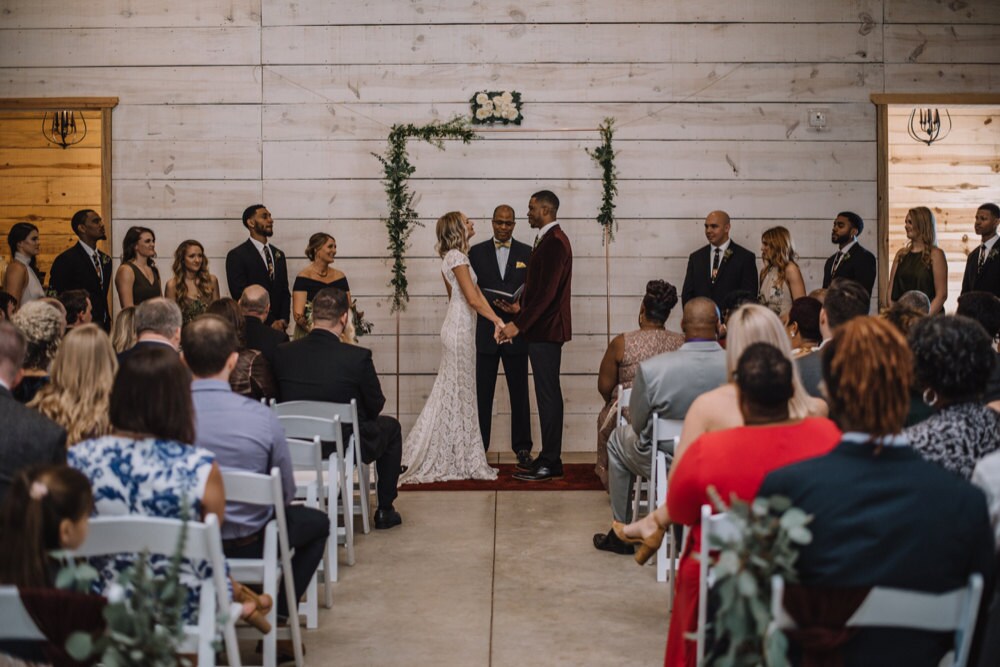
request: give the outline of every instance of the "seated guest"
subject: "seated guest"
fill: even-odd
[[[797,358],[810,353],[820,344],[822,337],[819,325],[819,315],[822,308],[822,302],[812,297],[806,296],[795,300],[785,319],[785,328],[791,344],[793,358]]]
[[[303,595],[323,556],[330,529],[330,520],[326,514],[315,509],[293,504],[296,487],[290,455],[284,432],[273,411],[259,402],[233,393],[227,378],[238,363],[236,332],[223,317],[206,314],[185,325],[181,341],[183,359],[195,377],[191,387],[196,419],[195,445],[213,453],[219,466],[225,470],[243,470],[268,475],[272,467],[280,468],[290,544],[295,551],[292,561],[294,588],[298,600]],[[259,558],[263,555],[265,526],[273,517],[273,509],[230,502],[226,507],[227,520],[222,530],[225,555],[231,558]],[[278,603],[279,619],[288,618],[288,607],[282,587]]]
[[[742,290],[737,290],[726,295],[722,302],[718,304],[721,317],[722,328],[721,341],[724,347],[724,340],[726,336],[726,325],[731,314],[746,304],[754,304],[758,303],[757,295],[753,292]]]
[[[1000,298],[989,293],[976,291],[978,292],[968,292],[959,297],[956,314],[968,317],[977,321],[982,325],[993,342],[995,347],[1000,338]],[[1000,401],[1000,359],[999,357],[987,385],[983,399],[983,403],[992,403]]]
[[[275,355],[278,345],[289,340],[288,335],[283,331],[279,331],[264,324],[270,311],[270,296],[267,290],[259,285],[249,285],[239,299],[239,305],[242,310],[245,321],[245,329],[246,347],[253,350],[260,350],[273,368]]]
[[[908,335],[911,328],[921,319],[929,315],[930,301],[924,293],[912,290],[903,294],[900,299],[884,310],[882,315],[900,331],[904,336]]]
[[[617,405],[616,387],[620,384],[626,388],[631,387],[638,363],[654,356],[680,348],[684,343],[684,338],[681,334],[665,329],[665,323],[678,300],[676,287],[660,279],[647,282],[646,291],[639,310],[639,329],[621,334],[612,339],[601,362],[598,380],[598,390],[604,400],[605,404],[598,417],[597,460],[595,471],[607,489],[607,440],[616,423]],[[627,408],[623,406],[623,416],[628,419]]]
[[[900,299],[903,293],[910,290],[921,291],[927,295],[931,302],[930,314],[934,315],[942,312],[947,296],[947,261],[944,253],[937,243],[936,221],[933,213],[929,208],[921,206],[909,210],[905,219],[905,227],[908,243],[896,253],[892,266],[889,279],[890,293],[889,305]]]
[[[997,361],[987,334],[977,322],[964,316],[943,316],[921,319],[910,332],[909,343],[913,356],[916,382],[925,403],[935,410],[933,416],[903,431],[912,446],[928,460],[933,461],[969,480],[976,464],[982,457],[1000,448],[1000,414],[981,403],[981,396]]]
[[[11,320],[18,307],[18,300],[6,291],[0,291],[0,320]]]
[[[225,494],[221,472],[211,451],[194,446],[194,413],[190,390],[190,375],[177,354],[166,345],[152,345],[136,349],[124,359],[114,382],[110,398],[111,435],[83,441],[70,449],[67,456],[68,463],[88,477],[94,489],[94,516],[107,516],[137,514],[167,518],[203,520],[208,514],[215,514],[222,525],[225,512]],[[182,615],[188,625],[196,622],[199,603],[198,571],[208,575],[208,564],[183,561],[179,579],[187,590]],[[119,554],[112,558],[95,559],[101,574],[95,592],[103,593],[119,572],[134,562],[135,554]],[[243,617],[258,627],[266,624],[253,600],[246,601],[244,588],[236,585],[233,598],[244,603]],[[148,561],[154,574],[165,574],[170,566],[170,557],[154,555]]]
[[[228,378],[231,387],[236,393],[258,401],[262,398],[277,398],[277,386],[271,366],[260,350],[247,348],[246,339],[246,321],[238,303],[231,298],[225,297],[210,304],[206,312],[222,317],[233,327],[238,343],[238,363]]]
[[[652,416],[657,413],[662,419],[682,420],[691,404],[699,395],[725,382],[725,352],[716,341],[720,327],[718,310],[712,300],[696,296],[684,305],[681,325],[686,341],[679,349],[644,360],[637,366],[629,406],[632,423],[615,427],[608,440],[608,483],[613,520],[621,522],[629,521],[631,509],[629,498],[635,475],[650,476],[652,437]],[[633,547],[620,541],[613,531],[593,535],[594,548],[620,554],[632,554]]]
[[[135,324],[134,326],[135,307],[130,307],[121,310],[115,317],[111,333],[111,343],[117,355],[133,347],[136,341]]]
[[[61,345],[52,364],[50,382],[40,389],[28,405],[66,429],[68,447],[82,440],[106,435],[111,430],[108,418],[109,400],[113,379],[118,367],[116,356],[106,333],[94,324],[79,326],[68,332]]]
[[[176,303],[162,297],[153,297],[135,307],[134,326],[137,338],[136,342],[133,346],[118,354],[119,363],[122,364],[127,356],[141,349],[156,348],[167,348],[176,352],[179,346],[182,321],[181,311]]]
[[[817,288],[819,289],[812,290],[807,296],[815,299],[820,302],[821,306],[824,303],[828,289],[829,288]]]
[[[375,462],[378,475],[378,508],[375,514],[375,528],[388,529],[403,522],[394,508],[401,462],[402,442],[400,425],[394,418],[380,414],[385,402],[370,350],[341,342],[340,338],[350,314],[346,291],[331,287],[319,290],[313,301],[313,328],[305,338],[280,345],[277,352],[275,371],[282,401],[305,400],[347,403],[356,398],[360,423],[359,430],[362,459],[367,463]]]
[[[823,339],[812,353],[801,357],[796,362],[805,389],[812,397],[823,398],[820,391],[821,371],[821,350],[830,339],[837,328],[855,317],[867,315],[870,308],[870,295],[860,283],[844,278],[835,278],[829,287],[820,312],[820,329]]]
[[[685,417],[682,431],[671,468],[671,478],[677,462],[683,455],[687,447],[704,433],[743,426],[742,416],[739,410],[735,377],[737,362],[744,351],[754,343],[768,343],[782,352],[788,359],[792,359],[789,340],[778,317],[762,305],[748,304],[739,309],[730,317],[729,340],[725,353],[727,382],[698,396],[691,405]],[[793,369],[793,393],[788,408],[792,419],[803,419],[808,416],[827,416],[826,404],[822,400],[809,397],[799,380],[797,369]]]
[[[28,403],[49,380],[49,368],[58,348],[66,326],[63,313],[43,300],[36,300],[22,306],[15,315],[12,322],[21,332],[27,342],[27,350],[24,358],[22,379],[13,392],[16,399],[23,403]]]
[[[913,363],[906,341],[890,324],[876,317],[861,317],[838,328],[823,357],[823,376],[830,397],[831,413],[844,435],[831,454],[795,463],[768,474],[758,492],[759,497],[784,496],[813,519],[809,526],[813,540],[800,548],[795,566],[801,585],[826,588],[854,588],[884,586],[936,593],[966,586],[971,572],[982,573],[986,591],[991,591],[995,548],[983,493],[958,476],[924,459],[901,432],[907,410]],[[876,665],[937,666],[954,643],[954,632],[938,633],[891,628],[863,628],[840,636],[839,656],[846,667]],[[823,645],[823,658],[836,657],[836,646]]]
[[[14,399],[11,391],[20,380],[26,348],[25,336],[11,323],[0,320],[0,422],[3,434],[0,444],[0,502],[6,493],[9,485],[19,470],[33,464],[49,464],[65,462],[66,431],[51,420],[26,407]]]
[[[78,326],[92,322],[92,308],[87,291],[80,289],[66,291],[59,295],[58,299],[66,311],[66,315],[67,331]]]
[[[667,503],[634,525],[614,527],[621,538],[642,545],[635,559],[642,563],[657,550],[667,525],[674,523],[692,526],[678,568],[677,593],[670,622],[665,664],[669,666],[694,665],[695,643],[689,636],[697,628],[699,575],[698,555],[701,541],[700,513],[702,505],[712,503],[707,492],[711,486],[727,503],[733,494],[747,502],[753,499],[761,482],[767,473],[787,464],[828,453],[840,439],[840,433],[833,423],[823,418],[794,418],[790,408],[794,395],[794,364],[786,353],[766,343],[756,343],[747,347],[738,360],[735,375],[738,408],[745,426],[701,435],[677,463],[669,485]]]

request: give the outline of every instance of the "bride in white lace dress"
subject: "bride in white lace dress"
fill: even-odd
[[[474,234],[473,223],[460,212],[451,212],[438,219],[436,230],[438,240],[437,249],[443,259],[441,270],[449,297],[449,304],[441,329],[442,352],[438,374],[426,403],[403,445],[402,463],[409,467],[400,479],[400,484],[407,484],[466,479],[496,479],[498,471],[488,465],[479,426],[475,381],[476,351],[475,336],[477,312],[502,328],[503,322],[494,312],[478,287],[476,275],[468,260],[468,239]]]

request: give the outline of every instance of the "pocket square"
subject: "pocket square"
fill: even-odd
[[[525,263],[521,261],[517,261],[515,265],[515,269],[519,269],[526,268],[526,264]]]

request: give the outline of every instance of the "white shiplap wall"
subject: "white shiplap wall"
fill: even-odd
[[[456,207],[479,220],[480,239],[494,205],[510,202],[519,213],[518,237],[530,238],[524,214],[529,193],[546,186],[564,200],[561,218],[575,245],[574,338],[564,355],[568,450],[592,450],[595,417],[600,405],[594,375],[605,344],[604,253],[595,216],[599,202],[599,173],[583,150],[597,144],[596,132],[545,133],[544,129],[595,127],[605,115],[617,117],[620,182],[618,241],[612,246],[612,331],[633,329],[643,284],[655,276],[681,282],[686,256],[703,242],[700,224],[708,210],[724,207],[734,217],[734,238],[756,251],[761,230],[778,223],[792,228],[809,288],[819,285],[830,220],[841,209],[854,209],[874,224],[876,212],[875,112],[868,95],[877,92],[997,92],[999,4],[992,0],[946,3],[921,0],[714,0],[703,2],[568,0],[541,2],[414,1],[172,0],[125,3],[120,0],[0,0],[0,96],[118,95],[122,101],[114,113],[114,230],[117,238],[133,223],[155,228],[162,256],[187,237],[200,238],[220,275],[226,251],[245,237],[238,216],[247,204],[264,201],[277,219],[275,242],[292,256],[290,271],[301,269],[306,237],[322,229],[338,236],[339,263],[377,330],[370,340],[390,403],[408,429],[429,390],[438,361],[437,331],[445,306],[429,227],[415,232],[409,265],[412,300],[402,319],[402,359],[396,369],[394,319],[388,315],[383,193],[375,158],[392,123],[422,123],[468,112],[467,100],[476,89],[517,89],[524,95],[525,133],[491,135],[469,146],[450,145],[445,153],[414,144],[416,205],[426,223]],[[823,133],[808,129],[810,108],[826,109],[830,125]],[[508,426],[501,416],[494,431],[501,449]],[[506,411],[504,390],[498,389],[498,410]]]

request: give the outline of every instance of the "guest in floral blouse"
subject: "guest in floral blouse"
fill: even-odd
[[[927,459],[935,462],[969,480],[977,462],[986,455],[1000,448],[1000,414],[982,404],[980,400],[996,361],[989,336],[978,322],[964,316],[937,316],[923,319],[913,326],[908,339],[914,356],[915,374],[924,402],[936,410],[935,415],[903,431],[913,446]]]

